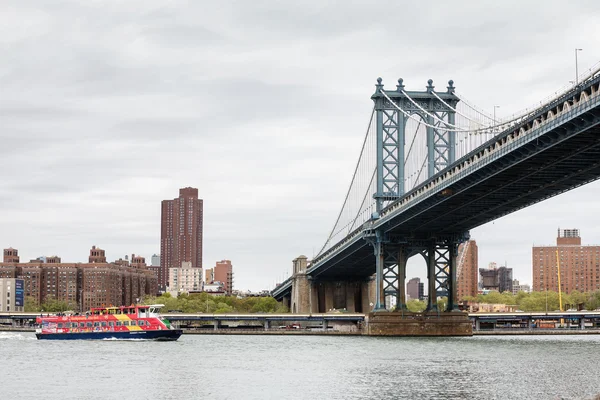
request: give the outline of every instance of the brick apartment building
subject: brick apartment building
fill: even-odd
[[[475,240],[470,240],[459,246],[457,263],[459,264],[459,272],[457,276],[457,296],[458,300],[462,300],[464,297],[469,296],[476,297],[478,292],[478,248]]]
[[[83,311],[93,307],[97,307],[109,305],[129,305],[145,295],[156,295],[158,291],[158,283],[154,273],[146,268],[144,257],[132,255],[132,262],[119,262],[107,263],[104,250],[92,246],[87,263],[62,263],[57,256],[36,259],[26,263],[19,263],[17,249],[5,249],[3,261],[0,265],[0,278],[20,278],[24,280],[24,293],[26,298],[33,299],[39,305],[51,299],[77,304],[77,308]]]
[[[222,282],[224,290],[226,295],[231,295],[233,290],[233,268],[230,260],[220,260],[222,261],[217,261],[215,266],[211,269],[206,270],[206,274],[205,278],[207,284],[211,284],[214,282]]]
[[[198,189],[187,187],[179,190],[179,197],[172,200],[163,200],[161,206],[161,251],[158,283],[161,289],[165,289],[169,282],[169,268],[181,268],[183,262],[191,262],[193,268],[202,268],[203,220],[203,200],[198,198]]]
[[[533,246],[532,250],[533,286],[533,291],[558,291],[558,261],[560,261],[561,291],[567,293],[577,290],[581,292],[600,290],[600,246],[582,245],[579,229],[558,229],[558,233],[555,246]]]

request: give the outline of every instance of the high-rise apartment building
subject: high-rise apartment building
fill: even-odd
[[[422,283],[418,277],[416,277],[409,280],[406,285],[407,287],[406,294],[410,300],[424,300],[424,283]]]
[[[223,282],[224,287],[227,295],[231,295],[233,288],[233,274],[232,265],[230,260],[222,260],[217,262],[214,268],[213,281]]]
[[[161,251],[159,277],[159,286],[163,289],[169,284],[169,268],[180,268],[182,262],[191,262],[193,268],[202,268],[202,256],[203,208],[203,200],[198,198],[198,189],[187,187],[179,190],[179,197],[172,200],[163,200],[161,207]]]
[[[475,240],[470,240],[459,245],[457,261],[458,268],[457,275],[457,299],[460,300],[467,296],[477,297],[478,289],[478,248]]]
[[[590,246],[582,245],[579,229],[559,229],[556,241],[556,246],[536,246],[532,247],[533,291],[558,291],[558,269],[560,265],[561,285],[561,291],[569,293],[575,290],[582,292],[594,291],[600,289],[600,246]]]

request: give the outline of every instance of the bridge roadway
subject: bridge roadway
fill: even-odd
[[[427,239],[469,230],[503,216],[598,179],[600,175],[600,76],[595,76],[547,104],[523,123],[499,134],[386,207],[378,219],[368,221],[324,253],[313,259],[307,270],[309,277],[325,280],[342,280],[363,279],[375,273],[376,263],[372,247],[365,239],[373,230],[382,229],[390,236]],[[291,277],[274,289],[272,295],[279,300],[291,292]]]

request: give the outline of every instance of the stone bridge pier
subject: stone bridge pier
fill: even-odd
[[[308,261],[306,256],[300,256],[293,260],[292,291],[289,299],[284,296],[283,303],[290,308],[291,313],[324,313],[336,310],[361,313],[368,313],[372,309],[376,299],[375,278],[371,277],[363,280],[334,280],[316,279],[306,274]]]

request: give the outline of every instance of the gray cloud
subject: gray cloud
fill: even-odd
[[[354,169],[372,106],[370,98],[378,75],[388,88],[401,76],[409,89],[422,89],[430,77],[439,88],[453,78],[460,93],[487,111],[500,104],[499,116],[508,115],[551,94],[574,78],[573,48],[585,48],[579,55],[581,71],[597,62],[599,8],[594,1],[582,1],[566,6],[561,2],[438,2],[423,4],[384,1],[375,6],[359,1],[304,3],[267,1],[214,3],[178,1],[80,2],[80,1],[4,1],[0,7],[0,179],[0,245],[19,248],[24,259],[59,253],[65,261],[83,261],[92,244],[105,248],[110,259],[137,252],[148,257],[159,250],[160,200],[177,197],[178,187],[196,186],[205,202],[205,267],[222,258],[234,261],[237,288],[265,289],[290,272],[291,259],[302,253],[310,256],[321,247],[337,215]],[[531,243],[553,243],[556,227],[579,227],[586,243],[600,242],[600,232],[590,215],[597,214],[597,182],[476,229],[471,234],[479,242],[481,266],[494,261],[515,266],[515,277],[530,280]],[[423,275],[418,261],[408,272]]]

